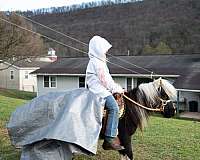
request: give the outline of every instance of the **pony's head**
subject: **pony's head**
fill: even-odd
[[[176,94],[177,96],[176,90],[172,84],[168,81],[164,79],[160,78],[158,79],[157,79],[152,82],[145,84],[141,84],[139,87],[140,90],[147,98],[148,107],[149,106],[152,108],[159,108],[164,117],[170,118],[170,117],[174,116],[176,110],[173,104],[173,101],[176,100]]]
[[[125,100],[126,108],[126,115],[128,127],[132,125],[132,128],[136,128],[139,127],[139,128],[142,132],[146,125],[151,111],[160,111],[164,116],[165,117],[169,118],[175,115],[175,108],[172,101],[176,100],[176,90],[172,84],[168,81],[164,79],[159,78],[159,79],[152,81],[154,82],[147,83],[143,83],[138,86],[138,88],[135,88],[127,92],[125,95],[131,99],[126,98]],[[130,130],[130,134],[133,133],[133,129],[132,132]]]

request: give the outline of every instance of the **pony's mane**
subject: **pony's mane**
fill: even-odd
[[[149,112],[144,109],[139,107],[135,104],[125,99],[127,106],[127,120],[125,124],[126,124],[128,129],[129,129],[129,134],[131,135],[133,134],[135,130],[133,129],[139,128],[142,132],[145,127],[146,125],[147,127],[147,123],[149,116]],[[143,100],[144,95],[140,95],[139,88],[135,88],[133,89],[127,93],[127,97],[128,96],[135,101],[143,105],[145,105]],[[142,99],[138,99],[139,96]]]
[[[149,83],[143,83],[138,86],[140,87],[138,87],[140,92],[139,93],[138,97],[139,101],[141,101],[140,99],[145,96],[146,101],[146,103],[147,101],[149,106],[147,107],[152,107],[156,102],[156,97],[158,97],[158,93],[157,89],[154,84],[155,83],[151,82]]]
[[[172,84],[167,80],[159,78],[159,79],[153,81],[153,82],[141,84],[139,86],[139,90],[146,96],[148,103],[149,101],[150,106],[154,105],[156,102],[159,92],[158,94],[158,89],[160,86],[164,89],[165,93],[169,96],[170,100],[176,100],[176,96],[177,94],[176,90]]]
[[[159,95],[158,88],[161,86],[165,92],[169,97],[171,100],[175,100],[176,98],[176,90],[172,84],[168,81],[164,79],[159,78],[159,79],[152,81],[154,82],[140,84],[138,88],[133,90],[129,92],[129,96],[134,99],[139,103],[143,105],[146,105],[146,107],[152,107],[157,103]],[[149,116],[149,112],[137,106],[132,106],[135,104],[130,104],[129,102],[130,108],[128,109],[130,109],[132,113],[131,117],[133,117],[135,116],[135,121],[137,121],[139,129],[142,131],[147,125],[147,123]],[[133,115],[134,112],[135,115]]]
[[[159,83],[161,83],[161,85],[167,95],[169,96],[170,100],[176,100],[177,96],[177,92],[175,88],[170,82],[171,81],[167,81],[169,80],[158,78],[160,79],[155,80],[154,82],[155,86],[156,84],[158,88],[159,87]]]

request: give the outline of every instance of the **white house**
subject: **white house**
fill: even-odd
[[[200,54],[195,54],[191,55],[171,55],[149,56],[118,56],[117,59],[113,57],[109,59],[112,63],[118,64],[129,69],[127,70],[115,65],[109,65],[110,72],[116,82],[120,84],[124,88],[128,90],[138,86],[140,83],[152,81],[151,76],[151,71],[154,71],[154,75],[153,78],[161,77],[166,78],[172,82],[179,92],[178,101],[178,106],[180,111],[191,111],[200,112],[200,84],[199,86],[200,78]],[[45,94],[49,92],[60,91],[64,91],[86,86],[85,85],[85,72],[87,64],[89,59],[85,57],[79,58],[58,58],[58,60],[50,65],[41,68],[31,73],[37,76],[37,85],[38,83],[37,94],[39,96]],[[134,66],[137,65],[145,68],[145,70],[139,67]]]
[[[7,68],[5,69],[0,71],[0,88],[14,89],[26,91],[36,92],[37,90],[37,79],[36,75],[30,74],[32,72],[53,62],[57,59],[57,57],[54,50],[50,49],[47,57],[26,59],[24,60],[19,61],[11,65],[9,62],[4,62],[0,63],[0,69]]]

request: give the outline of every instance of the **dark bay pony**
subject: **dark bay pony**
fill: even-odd
[[[123,117],[120,119],[118,129],[119,134],[118,135],[122,145],[126,148],[125,149],[119,152],[121,156],[121,160],[133,160],[133,155],[131,141],[131,136],[135,133],[138,128],[142,131],[147,124],[148,119],[150,115],[151,111],[150,111],[139,106],[137,105],[140,104],[151,109],[155,109],[160,111],[163,115],[165,117],[169,118],[175,115],[175,108],[172,102],[172,100],[176,100],[176,89],[170,83],[170,82],[164,79],[158,78],[160,79],[155,80],[152,82],[139,85],[139,87],[132,90],[126,93],[125,95],[133,100],[139,104],[136,104],[129,100],[125,98],[124,97],[125,107],[125,111]]]

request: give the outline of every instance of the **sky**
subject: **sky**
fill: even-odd
[[[41,8],[45,8],[54,7],[65,6],[74,4],[78,4],[84,2],[88,2],[93,1],[95,0],[0,0],[0,11],[11,11],[20,10],[24,11],[29,10]]]

